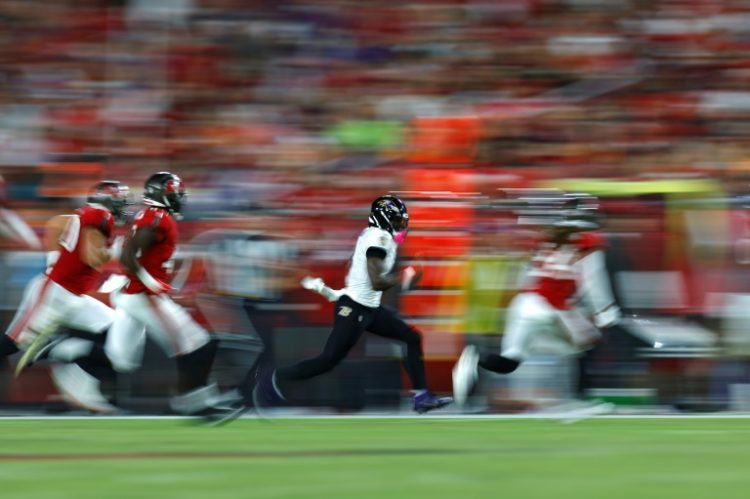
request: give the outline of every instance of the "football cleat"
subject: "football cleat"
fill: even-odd
[[[45,347],[50,340],[50,334],[37,334],[33,340],[26,348],[16,365],[14,374],[17,378],[25,367],[29,366]]]
[[[453,387],[454,400],[460,407],[466,404],[468,397],[475,385],[478,375],[478,368],[479,354],[476,347],[472,345],[468,345],[464,349],[452,371]]]
[[[441,408],[449,404],[453,401],[453,397],[440,397],[426,390],[424,390],[414,395],[413,399],[414,405],[414,409],[417,413],[422,414],[437,409]]]
[[[208,426],[221,426],[229,423],[237,419],[247,412],[250,408],[241,401],[239,401],[225,405],[217,405],[209,407],[195,415],[201,417],[204,423]]]
[[[53,364],[50,371],[53,382],[64,399],[71,405],[96,413],[112,413],[117,411],[116,407],[110,404],[102,394],[100,390],[100,382],[76,364],[71,363],[69,364]]]
[[[36,363],[49,358],[50,352],[64,340],[69,338],[66,336],[58,335],[54,337],[37,351],[31,359],[28,364],[28,367]]]

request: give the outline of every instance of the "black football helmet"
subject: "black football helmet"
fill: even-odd
[[[108,209],[113,215],[116,223],[120,225],[124,224],[130,214],[126,208],[134,204],[130,195],[129,187],[117,181],[110,180],[106,180],[98,183],[92,192],[87,196],[87,203],[97,204],[101,205]]]
[[[184,184],[180,177],[170,172],[159,172],[150,176],[145,184],[143,197],[145,205],[161,207],[167,209],[171,214],[179,215],[187,197]]]
[[[394,234],[408,230],[409,217],[406,206],[400,199],[392,195],[385,195],[377,198],[372,204],[369,219],[369,225],[382,229],[394,235]]]

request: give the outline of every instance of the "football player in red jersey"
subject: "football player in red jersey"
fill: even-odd
[[[122,221],[129,191],[127,187],[115,181],[105,181],[98,184],[88,199],[88,203],[73,214],[54,217],[47,223],[44,241],[47,252],[47,270],[28,284],[17,313],[2,339],[2,352],[7,355],[19,349],[26,350],[15,368],[17,375],[29,363],[43,355],[48,359],[63,364],[54,364],[51,371],[53,379],[65,398],[73,404],[98,412],[105,412],[113,409],[100,394],[98,381],[79,366],[71,363],[92,353],[94,342],[75,338],[60,338],[54,342],[49,342],[60,327],[96,334],[104,333],[112,323],[114,312],[110,307],[86,294],[92,291],[98,280],[101,266],[118,254],[119,248],[111,243],[114,223]]]
[[[614,300],[606,270],[601,237],[596,231],[599,227],[594,216],[598,204],[593,196],[577,195],[564,195],[563,205],[546,238],[541,241],[532,257],[526,277],[527,285],[514,297],[509,306],[500,354],[480,354],[474,346],[466,346],[453,370],[454,397],[458,404],[464,404],[477,378],[477,366],[501,374],[512,373],[529,356],[533,339],[540,335],[560,335],[576,350],[583,351],[593,346],[600,339],[599,329],[615,324],[620,319],[620,310]],[[581,299],[589,310],[585,313],[575,304]]]
[[[114,368],[121,372],[131,372],[141,365],[142,339],[147,332],[169,356],[176,358],[180,394],[171,401],[172,408],[181,414],[210,416],[218,413],[219,394],[216,385],[207,383],[217,345],[203,328],[193,320],[189,313],[169,297],[171,289],[169,267],[177,242],[177,226],[175,218],[179,217],[186,196],[184,182],[176,175],[166,171],[151,175],[145,184],[144,199],[146,206],[135,218],[131,234],[123,247],[121,262],[126,270],[128,282],[120,292],[113,294],[112,301],[116,309],[114,323],[107,336],[105,350]]]

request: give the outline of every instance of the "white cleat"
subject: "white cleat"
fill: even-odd
[[[454,402],[460,407],[465,406],[467,400],[477,380],[479,355],[477,348],[473,344],[465,347],[452,371]]]
[[[51,367],[51,376],[55,385],[66,402],[74,406],[96,413],[112,413],[117,411],[116,407],[110,404],[102,394],[100,390],[100,382],[76,364],[72,363],[67,364],[53,364]]]

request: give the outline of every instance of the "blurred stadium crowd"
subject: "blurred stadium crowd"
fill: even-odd
[[[257,353],[257,337],[264,335],[277,360],[290,361],[319,348],[328,331],[330,305],[299,288],[299,278],[311,273],[341,288],[349,253],[375,196],[398,191],[409,206],[412,228],[400,258],[424,263],[423,289],[389,299],[422,331],[429,376],[438,390],[450,391],[450,369],[466,341],[492,348],[499,343],[505,306],[513,295],[530,236],[502,200],[512,189],[551,188],[588,192],[599,197],[613,289],[627,318],[585,362],[587,394],[639,403],[695,408],[750,408],[750,373],[743,358],[749,351],[750,243],[743,197],[750,189],[750,4],[741,0],[451,0],[357,2],[349,0],[119,0],[1,0],[0,5],[0,163],[8,204],[39,232],[48,218],[80,205],[88,188],[105,177],[120,180],[138,191],[149,174],[164,169],[180,174],[191,192],[181,229],[180,299],[214,332],[239,345],[223,359],[227,367]],[[366,376],[352,374],[347,363],[320,382],[310,382],[300,396],[310,405],[395,407],[403,376],[391,343],[368,337],[348,362],[369,365]],[[483,379],[479,395],[491,410],[517,410],[542,399],[573,396],[577,365],[543,355],[512,377]],[[3,240],[1,304],[8,320],[26,282],[43,267],[43,254]],[[33,367],[34,376],[4,381],[3,403],[7,407],[55,401],[43,366]],[[150,371],[118,390],[143,394],[155,381]]]

